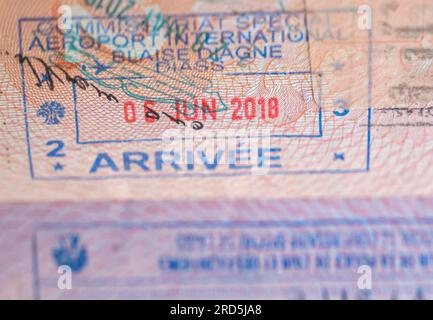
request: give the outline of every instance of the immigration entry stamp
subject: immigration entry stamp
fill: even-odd
[[[80,16],[72,16],[71,29],[59,30],[53,17],[21,18],[19,22],[20,52],[18,56],[23,78],[23,94],[30,174],[33,179],[86,179],[246,175],[259,172],[270,174],[299,174],[364,172],[369,170],[371,77],[371,32],[356,28],[356,8],[308,12],[302,8],[296,10],[180,14],[168,16],[159,15],[162,26],[152,19],[152,14],[119,18]],[[337,38],[330,37],[335,30],[340,34]]]

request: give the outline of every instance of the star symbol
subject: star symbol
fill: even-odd
[[[344,152],[342,153],[334,153],[334,160],[340,160],[344,161],[345,160],[345,156]]]
[[[57,162],[54,166],[54,170],[57,171],[62,171],[64,169],[64,165],[62,165],[62,164],[58,162],[58,164]]]

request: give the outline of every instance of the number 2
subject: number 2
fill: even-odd
[[[46,143],[47,146],[56,145],[56,147],[49,152],[47,154],[48,157],[63,157],[66,155],[63,153],[59,153],[64,147],[64,142],[60,140],[51,140]]]

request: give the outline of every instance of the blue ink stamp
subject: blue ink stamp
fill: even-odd
[[[60,123],[60,119],[64,117],[65,113],[65,108],[59,103],[55,101],[47,101],[41,105],[37,111],[36,116],[44,119],[44,123],[47,125],[57,125]]]
[[[356,38],[364,40],[356,48],[365,52],[355,66],[341,57],[336,68],[314,64],[317,70],[312,70],[314,54],[310,47],[311,41],[322,41],[320,20],[336,24],[344,17],[351,17],[357,8],[327,10],[229,13],[202,13],[177,15],[184,21],[195,20],[198,25],[208,25],[212,19],[221,21],[218,32],[207,35],[201,49],[216,48],[217,59],[211,61],[220,64],[219,68],[211,69],[205,64],[192,65],[185,57],[193,57],[174,46],[154,52],[154,58],[136,62],[130,54],[141,51],[144,40],[140,38],[126,38],[117,30],[119,26],[106,17],[74,17],[76,24],[105,33],[91,40],[79,41],[70,37],[60,44],[62,50],[73,42],[81,45],[80,52],[85,59],[72,74],[82,76],[82,81],[57,83],[54,91],[48,89],[49,75],[41,73],[42,83],[36,90],[35,79],[27,66],[21,65],[23,93],[23,103],[30,174],[31,179],[48,180],[88,180],[154,178],[234,177],[254,174],[249,166],[221,162],[221,153],[226,157],[232,153],[240,158],[248,158],[251,151],[258,155],[260,166],[268,163],[269,175],[312,174],[347,174],[367,172],[370,168],[371,78],[372,53],[371,32],[355,28]],[[186,155],[198,161],[180,163],[168,140],[183,143],[190,138],[176,135],[170,140],[163,138],[165,131],[178,128],[179,123],[190,123],[199,119],[208,131],[227,132],[233,127],[248,130],[250,139],[269,139],[270,147],[242,150],[218,149],[213,156],[201,150],[186,150]],[[56,18],[50,17],[31,17],[19,19],[19,40],[21,56],[33,55],[48,61],[59,48],[53,48],[46,28]],[[332,83],[346,80],[354,68],[368,80],[354,92],[330,92]],[[84,46],[98,41],[117,52],[117,61],[96,60]],[[150,109],[161,110],[171,115],[172,121],[155,120],[148,117]],[[203,54],[190,48],[191,40],[179,33],[173,43],[188,47],[196,55]],[[101,88],[116,95],[118,102],[100,98],[101,92],[85,88]],[[359,107],[348,109],[352,102],[340,100],[334,104],[335,97],[351,97],[356,94]],[[273,32],[263,27],[278,20],[288,27]],[[49,157],[62,157],[62,163],[46,162]],[[47,126],[56,127],[70,130],[70,135],[60,130],[46,130]],[[335,39],[345,46],[354,45],[349,39]],[[285,24],[293,18],[297,23],[296,28]],[[224,35],[225,46],[221,47],[218,38]],[[343,156],[339,155],[341,145],[347,145]],[[236,139],[236,135],[228,134],[223,139]],[[130,70],[125,67],[126,59],[132,66]],[[130,50],[132,45],[141,46],[138,50]],[[304,154],[317,155],[306,160]],[[219,140],[210,134],[206,139]],[[343,130],[345,126],[354,126],[351,130]],[[265,135],[256,128],[267,130]],[[51,164],[50,170],[46,170],[46,163]],[[313,29],[308,29],[308,18]]]
[[[72,234],[61,238],[59,242],[56,247],[52,251],[52,255],[54,260],[58,266],[62,265],[66,265],[70,267],[72,271],[77,273],[83,270],[88,261],[86,248],[80,244],[80,237],[76,234]]]

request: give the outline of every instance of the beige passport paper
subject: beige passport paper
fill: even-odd
[[[433,54],[431,47],[432,34],[429,22],[433,13],[433,5],[423,1],[138,1],[129,0],[103,2],[90,0],[21,2],[1,0],[0,24],[1,120],[1,201],[18,201],[159,199],[344,197],[431,195],[433,190],[432,150],[433,88],[429,84]]]

